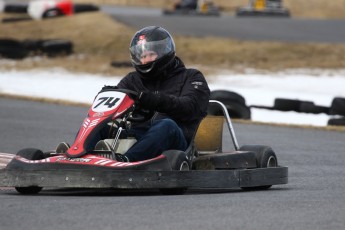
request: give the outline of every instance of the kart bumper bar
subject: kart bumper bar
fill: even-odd
[[[62,188],[117,188],[121,189],[168,188],[231,188],[252,187],[269,185],[288,184],[288,167],[275,167],[273,168],[241,169],[235,170],[203,170],[181,171],[120,171],[66,170],[39,170],[35,171],[31,170],[26,170],[28,171],[0,169],[0,187],[27,187],[32,186]]]

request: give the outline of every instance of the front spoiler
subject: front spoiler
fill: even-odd
[[[276,167],[274,168],[240,169],[232,170],[202,170],[180,171],[147,171],[135,170],[124,171],[116,170],[112,171],[77,170],[68,169],[54,170],[18,170],[0,169],[0,187],[24,187],[35,186],[47,188],[106,188],[129,189],[177,188],[220,188],[224,189],[284,184],[288,183],[288,167]]]
[[[271,9],[257,10],[253,8],[244,7],[242,8],[237,9],[236,14],[236,16],[259,16],[284,17],[290,17],[290,11],[284,8],[278,9]]]

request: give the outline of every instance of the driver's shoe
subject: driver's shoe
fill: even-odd
[[[70,147],[70,146],[69,144],[65,142],[62,142],[58,144],[56,148],[56,153],[66,153],[67,151]]]
[[[117,153],[115,153],[115,155],[116,161],[121,162],[129,162],[129,159],[124,155]]]

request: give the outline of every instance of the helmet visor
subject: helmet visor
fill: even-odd
[[[144,39],[139,40],[136,44],[136,45],[130,47],[130,51],[132,62],[137,65],[139,65],[143,64],[143,59],[150,57],[152,57],[151,62],[162,57],[170,52],[175,50],[174,44],[171,39],[168,37],[164,39],[157,41],[147,41]]]

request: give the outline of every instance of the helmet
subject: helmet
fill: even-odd
[[[133,37],[130,46],[130,52],[132,65],[133,65],[137,72],[139,72],[142,76],[152,78],[158,77],[159,75],[163,74],[164,70],[174,61],[175,57],[175,45],[173,39],[167,30],[161,27],[155,26],[150,26],[142,29],[137,32]],[[142,54],[146,51],[154,51],[158,57],[156,59],[147,63],[142,63],[141,60]]]

